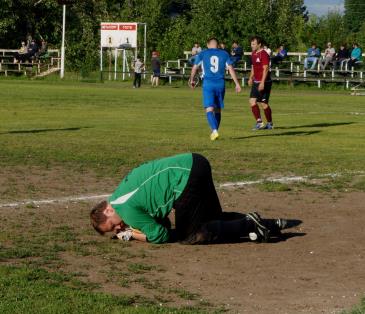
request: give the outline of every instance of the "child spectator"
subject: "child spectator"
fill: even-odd
[[[136,60],[132,63],[132,68],[134,71],[134,77],[133,88],[140,88],[141,84],[141,75],[142,71],[144,68],[144,63],[141,61],[140,56],[137,56]]]

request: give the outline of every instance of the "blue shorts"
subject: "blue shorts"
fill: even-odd
[[[219,108],[223,109],[224,107],[225,85],[225,84],[224,80],[220,81],[220,80],[217,82],[204,80],[203,83],[203,104],[204,108],[210,107]]]

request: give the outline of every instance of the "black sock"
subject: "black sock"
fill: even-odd
[[[254,231],[254,224],[252,220],[245,218],[230,220],[216,220],[207,222],[204,226],[207,231],[211,234],[211,239],[215,242],[219,242],[238,241],[242,237],[248,236],[250,232]]]

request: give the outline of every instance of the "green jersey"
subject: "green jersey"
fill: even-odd
[[[187,154],[183,154],[152,161],[145,163],[134,169],[126,176],[111,196],[108,201],[124,222],[133,228],[141,230],[146,236],[148,241],[154,243],[160,243],[167,242],[169,238],[168,229],[155,221],[168,216],[172,208],[174,202],[182,193],[187,183],[192,167],[192,153]]]

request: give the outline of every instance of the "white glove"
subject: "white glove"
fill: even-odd
[[[130,241],[132,238],[132,229],[125,229],[125,231],[122,231],[115,235],[121,240],[124,241]]]

